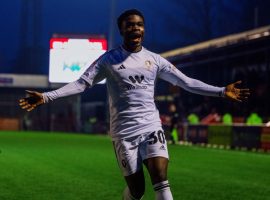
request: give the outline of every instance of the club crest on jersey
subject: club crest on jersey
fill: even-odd
[[[152,64],[150,60],[146,60],[145,63],[145,65],[148,71],[149,69],[150,71],[151,67]]]

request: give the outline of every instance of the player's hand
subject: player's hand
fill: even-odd
[[[32,91],[26,90],[27,94],[27,97],[23,98],[19,100],[19,104],[22,109],[26,109],[27,111],[31,111],[37,107],[38,106],[45,103],[41,93],[34,91]]]
[[[237,82],[230,84],[227,86],[226,85],[225,92],[225,98],[229,98],[228,99],[240,102],[242,102],[243,100],[247,100],[250,94],[250,90],[247,88],[241,89],[236,87],[236,85],[238,85],[242,83],[242,81],[237,81]]]

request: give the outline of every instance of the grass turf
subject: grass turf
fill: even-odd
[[[97,199],[102,200],[114,200],[121,199],[121,194],[125,184],[117,165],[110,138],[105,136],[32,132],[6,132],[2,131],[0,134],[0,199],[3,200],[56,200],[60,199],[71,200]],[[270,199],[270,155],[257,153],[223,150],[200,148],[202,147],[190,147],[169,145],[170,157],[169,174],[169,178],[174,199],[189,200],[237,200],[241,199],[250,200],[262,200]],[[153,200],[154,196],[148,175],[146,175],[146,189],[145,200]]]

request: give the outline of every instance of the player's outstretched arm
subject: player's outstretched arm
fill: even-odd
[[[75,81],[67,84],[60,88],[59,89],[48,92],[40,93],[36,91],[31,91],[27,90],[27,97],[23,98],[19,100],[19,105],[20,105],[22,109],[26,109],[27,111],[31,111],[37,107],[38,106],[49,102],[59,98],[77,94],[82,92],[89,86],[87,82],[82,79],[79,79]]]
[[[27,111],[31,111],[36,108],[36,107],[45,103],[43,98],[42,93],[40,93],[36,91],[32,91],[26,90],[27,95],[28,96],[19,100],[19,104],[22,109],[26,109]]]
[[[242,83],[242,81],[237,81],[237,82],[227,85],[225,89],[225,95],[224,93],[225,98],[229,98],[228,99],[236,101],[241,102],[244,100],[248,99],[248,98],[250,94],[250,90],[248,88],[240,89],[242,88],[237,88],[236,85],[238,85]]]

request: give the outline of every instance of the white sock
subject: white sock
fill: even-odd
[[[156,196],[156,200],[173,200],[172,194],[170,188],[170,186],[168,180],[155,184],[154,187],[153,185],[155,192]]]
[[[130,188],[126,187],[123,192],[123,200],[141,200],[143,197],[139,199],[134,198],[130,193],[129,189]]]

